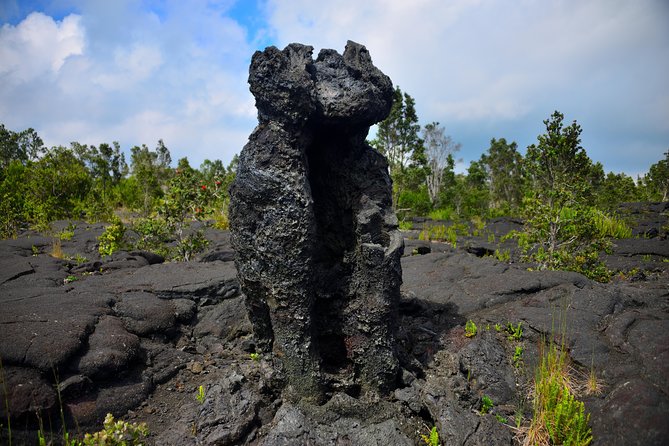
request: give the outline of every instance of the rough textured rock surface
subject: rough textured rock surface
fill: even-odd
[[[314,62],[311,47],[293,43],[283,50],[272,47],[253,55],[249,79],[258,110],[259,124],[241,153],[236,180],[231,188],[230,214],[232,242],[237,254],[236,265],[259,348],[281,358],[288,383],[288,395],[319,401],[328,391],[339,390],[355,395],[368,390],[387,392],[396,386],[399,370],[394,339],[401,273],[403,242],[391,204],[391,184],[385,159],[365,142],[369,126],[385,118],[391,106],[393,88],[390,79],[375,68],[365,47],[349,41],[342,56],[333,50],[322,50]]]
[[[527,270],[527,265],[475,256],[470,248],[491,243],[487,234],[459,238],[457,250],[448,244],[410,239],[418,233],[403,232],[411,249],[402,260],[404,281],[399,308],[398,352],[404,368],[398,388],[384,398],[335,392],[324,405],[289,402],[278,393],[285,381],[274,355],[248,356],[256,346],[231,257],[230,233],[207,229],[211,249],[192,262],[140,265],[136,257],[151,258],[148,253],[120,253],[112,258],[100,258],[95,251],[96,238],[104,226],[64,221],[62,227],[76,225],[73,238],[62,242],[62,249],[69,257],[87,257],[84,263],[49,256],[53,239],[29,231],[16,240],[0,240],[0,334],[1,379],[0,394],[0,444],[8,444],[5,401],[9,409],[14,444],[37,444],[35,413],[52,422],[50,429],[56,445],[59,437],[58,385],[70,432],[80,438],[84,431],[98,430],[107,411],[127,421],[147,421],[151,433],[146,445],[258,444],[422,444],[419,434],[436,425],[443,445],[508,445],[515,434],[515,417],[522,416],[521,427],[526,429],[532,416],[531,390],[541,337],[550,337],[554,320],[563,312],[567,323],[566,343],[577,383],[583,383],[593,368],[600,388],[592,394],[580,389],[578,395],[591,415],[593,446],[669,445],[669,292],[669,264],[661,254],[667,247],[665,206],[631,206],[642,218],[643,227],[634,233],[657,233],[648,238],[619,241],[618,259],[627,259],[639,273],[618,275],[611,284],[599,284],[573,273]],[[493,219],[486,228],[500,236],[520,223]],[[522,323],[522,338],[511,341],[501,325]],[[464,337],[464,324],[471,318],[480,330],[473,338]],[[488,414],[480,414],[483,395],[495,403]],[[646,240],[654,241],[656,257],[645,256]],[[99,262],[90,272],[74,272],[82,265]],[[118,372],[106,374],[98,365],[104,361]],[[524,349],[520,363],[513,359],[516,347]],[[206,396],[201,403],[195,396],[200,385]],[[112,261],[120,268],[105,268]]]

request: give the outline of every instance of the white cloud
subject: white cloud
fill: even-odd
[[[119,48],[115,51],[114,60],[114,67],[117,72],[109,73],[100,73],[94,80],[94,82],[110,90],[130,89],[137,83],[147,79],[159,68],[163,61],[161,53],[159,49],[148,45],[140,44],[134,44],[130,49]]]
[[[52,18],[41,13],[36,12],[31,14],[17,26],[5,24],[0,30],[0,74],[5,82],[18,83],[27,82],[44,75],[57,73],[69,57],[82,54],[84,49],[84,33],[80,23],[80,17],[76,15],[71,15],[59,22],[55,22]]]
[[[161,137],[173,152],[173,160],[189,155],[196,166],[205,158],[228,160],[241,149],[256,122],[253,101],[246,83],[248,65],[253,49],[247,41],[246,29],[224,14],[230,2],[185,2],[177,1],[161,3],[159,12],[142,10],[137,2],[77,1],[81,15],[68,15],[60,23],[41,13],[32,13],[15,26],[4,25],[0,32],[0,79],[13,81],[0,83],[0,121],[12,129],[35,128],[48,145],[68,144],[72,140],[95,145],[116,140],[126,149],[144,143],[152,147]]]
[[[415,98],[421,122],[441,121],[456,140],[463,136],[463,157],[476,159],[485,150],[491,136],[517,140],[521,146],[531,143],[541,129],[541,123],[556,107],[572,119],[593,124],[584,128],[584,139],[589,142],[588,153],[613,169],[617,154],[634,148],[621,139],[612,147],[606,136],[607,130],[622,123],[655,134],[663,132],[666,138],[669,119],[669,85],[663,77],[669,70],[669,7],[653,0],[628,1],[624,0],[560,1],[528,0],[509,2],[500,0],[460,1],[424,0],[410,2],[403,0],[335,0],[327,2],[267,0],[267,13],[279,46],[295,41],[342,51],[347,39],[355,40],[367,46],[376,65]],[[472,127],[478,127],[481,135],[473,137]]]
[[[61,2],[77,12],[58,21],[42,13],[32,13],[15,25],[4,25],[0,30],[0,122],[15,130],[34,127],[48,144],[66,144],[73,140],[93,144],[118,140],[124,148],[144,143],[152,147],[160,137],[173,152],[173,160],[187,155],[195,166],[204,158],[228,160],[241,149],[256,122],[254,103],[246,82],[250,58],[259,42],[272,42],[280,48],[293,41],[342,51],[348,38],[367,45],[375,64],[415,99],[421,123],[440,121],[455,140],[463,143],[461,155],[467,161],[479,156],[493,136],[516,140],[521,148],[532,142],[543,131],[541,123],[556,108],[584,126],[583,140],[590,155],[611,170],[625,170],[630,160],[620,153],[640,153],[636,148],[643,144],[644,152],[629,169],[641,171],[659,159],[669,140],[669,86],[664,78],[669,70],[669,8],[654,0],[554,0],[448,0],[332,0],[324,3],[310,0],[262,0],[263,12],[252,17],[253,26],[230,18],[230,7],[248,7],[247,0],[198,1],[69,0],[50,3],[53,12]]]

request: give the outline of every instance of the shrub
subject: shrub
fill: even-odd
[[[447,208],[437,209],[431,211],[428,215],[430,219],[434,220],[445,221],[450,221],[454,219],[455,211],[451,207]]]
[[[477,327],[473,321],[472,320],[468,320],[465,326],[465,336],[469,338],[469,337],[473,337],[476,335],[477,331]]]
[[[210,242],[206,239],[202,230],[198,230],[181,238],[177,243],[175,260],[186,261],[190,261],[193,257],[196,254],[203,251]]]
[[[485,414],[489,412],[493,407],[493,402],[491,398],[486,395],[483,395],[481,402],[481,408],[480,410],[481,414]]]
[[[164,218],[158,217],[152,218],[142,218],[137,220],[133,223],[132,228],[140,237],[135,242],[135,248],[150,251],[158,253],[162,255],[167,255],[168,250],[165,244],[170,239],[170,234],[167,223]]]
[[[101,255],[110,255],[120,249],[125,231],[126,229],[120,219],[114,218],[112,222],[98,238],[99,242],[98,250]]]
[[[617,239],[630,238],[632,237],[632,231],[625,222],[596,209],[591,209],[590,219],[599,237],[609,237]]]
[[[104,421],[104,429],[93,434],[86,433],[83,442],[77,442],[75,446],[142,446],[141,438],[148,436],[148,429],[145,423],[130,423],[120,420],[115,421],[113,415],[108,413]]]
[[[432,427],[428,435],[422,434],[421,435],[421,439],[429,446],[440,446],[440,442],[438,433],[435,425],[434,427]]]
[[[592,440],[591,430],[588,426],[589,415],[585,414],[583,403],[577,400],[571,391],[572,385],[569,370],[569,361],[564,344],[560,350],[554,342],[550,342],[547,349],[542,349],[539,365],[535,375],[533,406],[534,414],[524,445],[545,444],[562,445],[588,446]]]

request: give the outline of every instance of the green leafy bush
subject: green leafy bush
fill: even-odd
[[[465,336],[469,338],[474,337],[477,333],[477,327],[475,323],[471,320],[466,321],[465,330]]]
[[[112,222],[98,238],[99,242],[98,252],[102,255],[110,255],[121,248],[126,228],[120,219],[116,218]]]
[[[533,405],[534,411],[533,418],[528,433],[526,444],[546,444],[559,445],[588,446],[592,440],[591,430],[588,426],[589,420],[589,415],[585,414],[583,403],[577,400],[570,389],[572,388],[569,366],[569,358],[563,344],[560,349],[554,342],[550,342],[547,348],[542,348],[540,362],[535,375]]]
[[[523,347],[519,345],[518,344],[515,348],[512,360],[514,367],[518,368],[520,367],[522,363]]]
[[[104,423],[104,429],[93,434],[85,434],[83,442],[77,442],[75,446],[142,446],[142,438],[146,437],[149,433],[148,428],[145,423],[130,423],[120,420],[115,420],[112,414],[107,414]]]
[[[602,238],[609,237],[617,239],[632,238],[632,231],[625,222],[603,212],[593,208],[589,210],[591,211],[590,219],[597,232],[597,235]]]
[[[510,251],[511,250],[507,249],[502,250],[496,249],[494,255],[494,256],[498,261],[507,263],[510,262],[511,256]]]
[[[450,221],[454,219],[455,215],[455,211],[451,208],[443,208],[441,209],[437,209],[430,211],[428,215],[430,219],[440,221]]]
[[[492,399],[488,396],[487,395],[483,395],[481,402],[481,408],[480,410],[481,414],[485,414],[489,412],[493,407],[493,403]]]
[[[158,217],[151,218],[141,218],[135,221],[132,225],[132,230],[139,236],[134,243],[137,249],[149,251],[157,253],[166,257],[169,251],[166,245],[171,236],[167,223],[164,218]]]
[[[522,322],[519,322],[516,327],[510,321],[507,325],[506,330],[509,335],[508,338],[511,341],[519,341],[522,337],[523,331],[522,326]]]
[[[405,221],[403,220],[399,222],[399,229],[404,231],[408,231],[413,229],[413,222],[411,221]]]
[[[566,387],[560,387],[556,382],[551,382],[548,391],[550,392],[548,405],[551,409],[550,416],[546,416],[546,427],[553,444],[560,445],[587,445],[592,441],[591,430],[588,426],[590,415],[585,413],[584,404],[576,399]]]
[[[175,260],[186,261],[190,261],[194,255],[204,250],[210,242],[205,238],[203,230],[199,230],[180,238],[176,246],[176,253]]]
[[[429,435],[421,434],[421,439],[429,446],[440,446],[440,442],[438,432],[436,426],[433,426],[430,430]]]

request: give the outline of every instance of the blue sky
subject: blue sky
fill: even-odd
[[[556,108],[583,127],[582,142],[592,160],[601,162],[606,170],[637,175],[662,158],[669,144],[669,2],[665,0],[397,0],[331,0],[323,3],[310,0],[166,0],[162,1],[100,0],[0,0],[0,121],[13,131],[34,127],[48,145],[67,145],[72,141],[93,144],[118,140],[125,150],[144,143],[153,148],[162,137],[175,160],[186,155],[195,167],[207,158],[228,161],[241,150],[256,123],[256,110],[246,82],[251,54],[271,44],[281,48],[293,41],[342,51],[348,38],[367,45],[374,61],[399,86],[415,98],[421,125],[438,120],[455,141],[462,143],[460,170],[487,150],[491,137],[514,140],[522,150],[544,131],[543,122]]]

